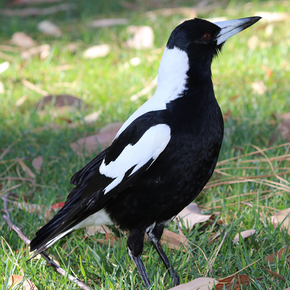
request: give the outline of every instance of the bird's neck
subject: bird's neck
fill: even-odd
[[[156,93],[159,99],[163,99],[167,103],[176,99],[187,93],[187,92],[191,94],[195,92],[197,93],[204,88],[208,89],[212,89],[211,74],[211,62],[205,63],[191,63],[187,55],[187,53],[175,47],[171,49],[166,48],[163,54],[160,65],[158,73],[158,80]]]

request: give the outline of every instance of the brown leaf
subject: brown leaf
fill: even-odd
[[[13,275],[9,277],[8,285],[9,289],[13,287],[13,290],[15,286],[21,283],[21,289],[24,290],[35,290],[39,289],[29,280],[25,280],[23,283],[23,276],[15,275]]]
[[[61,108],[65,108],[69,107],[74,108],[81,109],[84,105],[83,101],[77,97],[70,95],[62,94],[64,95],[50,95],[46,96],[36,103],[35,107],[39,110],[44,110],[46,106],[51,106]]]
[[[138,49],[149,49],[153,47],[154,41],[154,34],[153,29],[149,26],[128,26],[127,30],[129,34],[133,34],[133,38],[128,39],[126,43],[127,43],[128,47]]]
[[[32,160],[32,165],[37,173],[40,174],[42,165],[43,163],[43,157],[41,156],[39,156],[37,157]]]
[[[209,290],[213,289],[213,286],[218,283],[218,281],[212,278],[202,277],[200,278],[198,278],[188,283],[177,286],[169,289],[170,290]]]
[[[256,230],[252,229],[244,231],[243,231],[235,235],[234,240],[233,238],[233,242],[238,243],[239,241],[239,237],[241,234],[242,239],[245,239],[254,234],[255,234]]]
[[[34,179],[36,177],[35,175],[27,165],[20,159],[19,158],[18,162],[22,169],[26,174],[27,176]]]
[[[98,239],[96,240],[99,244],[104,245],[102,244],[107,244],[108,242],[110,243],[110,247],[115,247],[117,243],[119,247],[121,246],[120,239],[119,237],[115,237],[113,234],[107,233],[106,234],[106,239]]]
[[[197,223],[201,223],[213,218],[214,218],[214,215],[213,214],[209,215],[206,215],[202,214],[198,207],[199,206],[195,203],[191,203],[191,204],[185,207],[178,215],[178,217],[184,221],[184,224],[186,227],[191,229]]]
[[[98,45],[91,47],[86,50],[85,49],[84,55],[83,53],[84,58],[91,59],[102,57],[104,57],[108,55],[111,49],[110,45],[106,44],[101,44],[103,45]]]
[[[86,153],[90,155],[93,153],[97,153],[99,148],[104,149],[108,147],[109,146],[116,135],[121,126],[121,123],[112,123],[115,125],[111,125],[111,126],[110,130],[105,128],[101,129],[100,133],[83,138],[78,139],[77,141],[70,144],[70,146],[75,153],[81,156],[83,155],[83,151],[84,149]]]
[[[218,281],[218,283],[216,286],[216,290],[223,290],[224,284],[225,286],[225,290],[239,290],[241,289],[241,285],[248,285],[250,282],[250,278],[245,274],[237,274],[239,275],[229,276],[231,277],[224,278]]]
[[[283,256],[287,256],[290,252],[290,247],[284,247],[282,248],[274,253],[275,254],[272,254],[264,258],[265,261],[268,262],[273,263],[277,260],[280,260]]]
[[[128,19],[122,18],[111,18],[109,19],[103,19],[95,20],[91,22],[91,26],[96,28],[99,27],[106,27],[118,25],[124,25],[128,23]]]
[[[26,34],[22,32],[16,32],[12,35],[11,42],[11,43],[21,48],[30,48],[36,46],[36,42],[29,36]]]
[[[163,234],[160,240],[160,244],[163,245],[169,245],[167,246],[171,249],[179,249],[182,245],[185,247],[182,247],[182,251],[185,252],[188,247],[188,241],[184,235],[181,235],[173,232],[166,229],[164,229]]]
[[[88,236],[91,236],[95,234],[96,233],[100,233],[105,234],[109,233],[109,234],[113,235],[113,233],[107,226],[103,225],[101,226],[91,226],[86,228],[86,232]]]

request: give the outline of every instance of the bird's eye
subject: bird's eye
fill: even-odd
[[[206,33],[203,35],[203,39],[207,41],[209,41],[211,38],[211,34],[210,33]]]

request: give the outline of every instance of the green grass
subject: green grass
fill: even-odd
[[[19,199],[48,206],[65,199],[71,187],[69,180],[73,173],[93,157],[78,156],[72,152],[69,144],[81,137],[90,135],[106,124],[116,121],[125,121],[149,96],[143,96],[135,102],[130,102],[130,96],[138,92],[155,78],[162,52],[171,31],[185,17],[179,14],[167,17],[160,16],[153,21],[143,13],[157,8],[178,6],[176,1],[149,2],[145,4],[136,0],[136,9],[126,9],[116,1],[88,1],[76,1],[77,9],[44,17],[37,16],[26,18],[0,16],[0,43],[8,45],[13,32],[20,31],[28,33],[40,44],[49,43],[51,48],[49,55],[44,61],[35,56],[27,61],[20,58],[19,53],[5,52],[11,59],[10,68],[0,75],[0,81],[4,84],[5,93],[0,96],[0,156],[8,149],[0,162],[0,193],[1,197],[14,186],[21,185],[11,191],[17,194]],[[208,244],[210,234],[226,229],[229,235],[225,240],[214,262],[211,277],[218,280],[247,267],[241,272],[249,275],[252,279],[250,289],[284,289],[290,286],[290,272],[286,257],[269,266],[263,259],[289,243],[289,236],[286,230],[275,228],[267,222],[267,217],[274,212],[273,208],[281,210],[290,207],[289,184],[280,181],[274,176],[258,178],[255,182],[228,183],[220,172],[229,173],[234,181],[242,177],[267,175],[273,173],[269,164],[261,161],[266,158],[260,154],[246,155],[257,150],[250,143],[264,150],[278,123],[274,114],[290,113],[289,60],[290,50],[288,22],[276,22],[269,24],[261,21],[228,41],[219,57],[214,60],[212,69],[216,95],[223,112],[230,111],[230,117],[225,123],[225,136],[218,168],[208,186],[196,200],[205,213],[219,211],[224,225],[198,226],[191,231],[184,231],[190,242],[189,252],[165,250],[183,283],[208,275],[208,264],[204,256],[211,260],[221,242],[222,237]],[[121,236],[121,244],[112,248],[96,243],[97,235],[85,238],[85,231],[80,229],[57,243],[49,251],[71,275],[75,275],[95,289],[143,289],[142,281],[126,252],[126,238]],[[0,249],[0,289],[7,289],[8,277],[13,274],[23,275],[35,283],[38,289],[78,289],[75,285],[49,268],[43,259],[27,262],[28,248],[15,233],[10,231],[5,221],[0,219],[0,231],[2,242]],[[131,25],[150,25],[154,29],[155,41],[153,50],[139,51],[123,47],[128,35],[125,26],[98,29],[89,27],[90,21],[105,17],[127,17]],[[35,103],[43,97],[22,84],[23,78],[51,94],[71,94],[79,97],[88,105],[82,110],[54,118],[48,111],[42,116],[35,110]],[[257,11],[280,12],[290,12],[290,6],[281,1],[254,1],[249,4],[236,1],[228,1],[207,13],[201,11],[197,17],[204,18],[224,16],[230,19],[254,15]],[[154,289],[168,289],[172,283],[156,252],[146,243],[142,257]],[[45,223],[44,212],[30,214],[23,210],[14,208],[11,214],[12,221],[32,240],[35,231]],[[281,173],[280,177],[289,180],[289,175],[282,175],[289,168],[288,146],[284,145],[265,152],[272,161],[276,173]],[[35,187],[29,182],[11,179],[7,177],[27,177],[16,161],[19,157],[32,169],[31,162],[37,155],[44,158],[41,174],[36,174]],[[90,46],[107,42],[113,48],[106,58],[87,60],[82,57],[83,51]],[[64,34],[61,40],[46,36],[37,31],[37,23],[44,19],[50,20],[61,27]],[[104,109],[96,123],[85,127],[81,121],[84,116],[100,109]],[[240,230],[257,229],[256,234],[235,244],[231,240]],[[253,93],[252,85],[254,81],[263,81],[268,89],[262,96]],[[141,65],[122,70],[124,63],[137,56],[141,59]],[[247,42],[255,34],[263,45],[249,50]],[[286,283],[265,271],[260,264],[284,276]],[[76,54],[69,53],[68,45],[71,41],[78,44]],[[55,123],[61,125],[60,129],[38,130]],[[23,105],[16,107],[16,101],[26,94],[27,98]],[[265,32],[268,25],[273,25],[273,33],[269,36]],[[64,117],[79,125],[71,129]],[[262,66],[270,68],[273,73],[269,78]],[[61,65],[70,65],[70,70],[58,71]],[[193,5],[192,1],[184,1],[179,6]],[[253,207],[242,205],[241,201],[248,201]],[[177,232],[176,225],[172,223],[170,229]],[[280,138],[273,145],[284,144]],[[234,157],[238,159],[222,163],[223,161]],[[279,155],[284,157],[282,163],[278,159]],[[269,185],[269,180],[279,183]],[[4,204],[0,200],[0,209]],[[0,8],[6,7],[2,2]],[[223,181],[221,185],[212,186]]]

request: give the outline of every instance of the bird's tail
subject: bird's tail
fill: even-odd
[[[81,187],[74,187],[70,193],[64,205],[51,220],[38,231],[36,232],[36,236],[30,243],[30,251],[36,251],[31,258],[35,256],[48,248],[61,238],[73,230],[73,228],[65,231],[58,231],[58,229],[61,225],[63,221],[72,208],[74,208],[79,201],[81,197],[80,191]],[[58,232],[55,237],[54,232]]]

